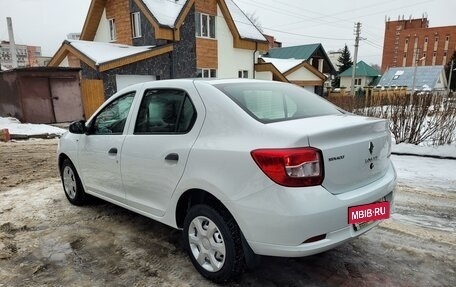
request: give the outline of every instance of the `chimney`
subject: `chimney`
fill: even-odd
[[[7,17],[7,22],[9,38],[10,46],[10,50],[12,61],[12,69],[17,68],[18,65],[17,60],[17,54],[16,47],[15,43],[13,30],[12,21],[11,17]]]

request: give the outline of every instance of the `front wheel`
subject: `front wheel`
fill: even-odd
[[[208,205],[200,204],[192,207],[189,211],[184,221],[184,235],[185,247],[195,268],[205,277],[217,283],[222,283],[231,280],[240,275],[243,266],[244,258],[240,231],[233,217],[225,211],[218,211]]]
[[[84,204],[87,200],[87,195],[84,190],[82,184],[75,167],[69,159],[65,159],[62,164],[61,169],[61,177],[64,189],[65,194],[67,198],[72,204],[80,206]]]

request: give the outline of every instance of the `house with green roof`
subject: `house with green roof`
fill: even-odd
[[[380,80],[381,76],[380,72],[370,66],[363,61],[359,61],[356,65],[355,74],[355,83],[354,81],[355,91],[366,86],[375,86],[379,80]],[[353,66],[340,74],[340,86],[345,87],[349,90],[351,90],[351,82],[352,76]]]
[[[330,85],[331,75],[336,75],[337,71],[334,67],[328,56],[321,43],[317,43],[315,44],[311,44],[295,46],[288,47],[274,48],[270,49],[268,53],[263,56],[265,57],[275,59],[292,59],[301,60],[306,62],[312,66],[319,72],[325,75],[328,80],[328,84]],[[315,87],[315,93],[322,95],[323,91],[323,85]]]

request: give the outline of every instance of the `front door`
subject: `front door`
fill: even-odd
[[[90,193],[95,193],[103,197],[121,202],[125,202],[125,194],[122,183],[120,169],[120,155],[125,137],[124,132],[133,101],[135,93],[132,92],[119,97],[102,109],[92,120],[88,126],[89,134],[82,136],[79,145],[79,151],[80,168],[86,189]]]

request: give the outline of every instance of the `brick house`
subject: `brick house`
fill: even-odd
[[[396,21],[386,21],[385,25],[384,44],[381,69],[384,73],[388,68],[397,67],[426,66],[446,65],[456,49],[456,26],[429,27],[429,23],[428,18],[424,17],[417,19],[399,19]]]

